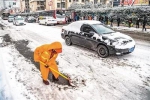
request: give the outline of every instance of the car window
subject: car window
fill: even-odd
[[[83,28],[82,31],[88,33],[91,31],[95,32],[95,31],[92,27],[88,25],[85,25],[81,28]]]
[[[111,29],[103,25],[99,24],[93,24],[92,27],[100,34],[108,34],[116,32]]]

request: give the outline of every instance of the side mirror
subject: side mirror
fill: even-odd
[[[93,36],[95,33],[96,32],[90,31],[89,34],[89,36]]]

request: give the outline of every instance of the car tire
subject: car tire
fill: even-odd
[[[49,26],[47,25],[49,24],[45,23],[46,26]]]
[[[70,37],[66,36],[65,39],[66,46],[67,45],[69,46],[72,45],[72,43]]]
[[[109,52],[106,46],[102,45],[99,45],[97,49],[97,52],[100,57],[105,58],[109,56]]]

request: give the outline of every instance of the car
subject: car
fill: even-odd
[[[8,22],[13,22],[14,16],[9,16],[8,18]]]
[[[64,15],[56,14],[56,19],[58,24],[66,24],[66,16]]]
[[[99,21],[89,20],[81,20],[83,21],[78,21],[70,23],[69,25],[65,26],[62,27],[61,36],[65,41],[66,45],[70,46],[70,45],[74,44],[82,46],[86,48],[91,49],[97,52],[100,57],[104,58],[109,56],[110,55],[121,55],[128,54],[134,51],[135,47],[135,41],[129,36],[119,32],[113,31],[115,30],[111,29],[112,28],[103,24]]]
[[[17,25],[15,26],[21,25],[25,25],[24,18],[20,17],[22,16],[17,16],[15,17],[14,17],[13,21],[13,25]]]
[[[47,16],[49,17],[45,16],[39,16],[39,24],[42,25],[40,24],[45,24],[46,26],[51,25],[56,25],[57,24],[57,20],[55,18],[51,17]]]
[[[29,16],[26,21],[29,23],[33,23],[37,21],[36,20],[33,16]]]

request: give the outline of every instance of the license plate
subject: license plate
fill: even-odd
[[[129,52],[133,52],[134,51],[134,47],[133,47],[129,49]]]

